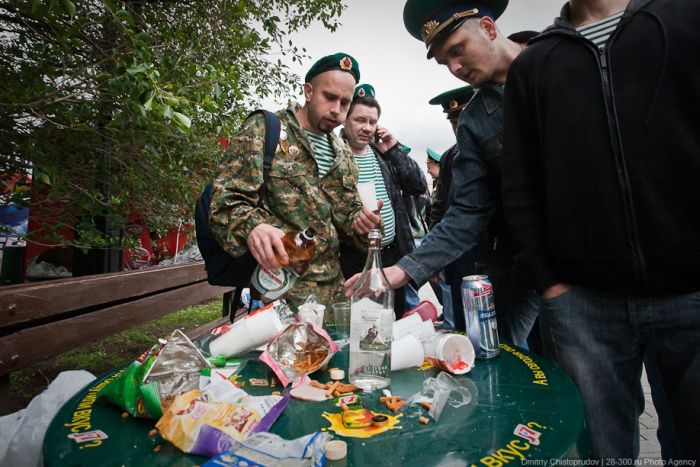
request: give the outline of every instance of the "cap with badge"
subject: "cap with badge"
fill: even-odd
[[[442,156],[441,154],[428,147],[427,146],[426,150],[428,157],[428,161],[431,162],[429,161],[439,162]]]
[[[468,85],[463,87],[457,88],[443,93],[433,98],[429,102],[430,105],[441,105],[449,120],[450,119],[457,118],[474,94],[475,90],[472,86]]]
[[[305,82],[309,82],[316,76],[327,71],[336,70],[345,71],[353,75],[356,84],[359,82],[360,76],[359,64],[353,57],[348,54],[341,52],[335,54],[322,57],[314,63],[305,76]]]
[[[373,86],[369,84],[361,84],[356,87],[353,96],[353,100],[358,97],[368,97],[376,99],[375,95],[375,91]]]
[[[411,35],[425,43],[428,50],[427,59],[433,58],[433,47],[443,41],[465,21],[470,18],[487,16],[495,20],[502,14],[508,4],[508,0],[490,0],[470,1],[448,0],[407,0],[403,15],[405,27]]]

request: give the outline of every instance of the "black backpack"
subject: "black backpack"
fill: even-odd
[[[209,224],[209,219],[213,188],[213,184],[208,183],[199,198],[195,207],[195,221],[197,244],[204,260],[209,284],[217,286],[231,286],[236,287],[236,294],[235,305],[243,287],[247,286],[257,263],[249,251],[240,257],[234,258],[224,250],[212,236]],[[281,126],[279,118],[273,113],[266,110],[257,110],[249,115],[248,119],[258,111],[264,115],[266,128],[265,137],[263,169],[263,183],[258,192],[259,197],[258,206],[262,205],[265,189],[273,159],[279,139]]]

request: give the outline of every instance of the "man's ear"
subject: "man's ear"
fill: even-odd
[[[496,38],[498,34],[496,25],[492,18],[488,17],[489,16],[485,16],[480,18],[480,24],[481,28],[485,31],[488,37],[492,40]]]
[[[305,100],[308,101],[310,100],[313,93],[313,87],[310,83],[306,82],[308,83],[304,83],[303,87]]]

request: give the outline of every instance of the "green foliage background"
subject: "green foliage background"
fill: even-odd
[[[95,224],[97,218],[107,219],[109,225],[118,227],[130,213],[139,212],[154,231],[173,225],[192,212],[195,198],[206,180],[210,179],[222,152],[218,139],[229,136],[263,97],[274,96],[280,98],[297,91],[298,79],[280,59],[287,54],[294,61],[305,59],[305,50],[289,41],[289,34],[318,21],[331,31],[338,27],[337,19],[344,7],[339,0],[30,0],[0,2],[0,147],[0,178],[6,184],[8,174],[33,172],[34,201],[31,216],[56,221],[56,227],[74,228],[79,246],[103,247],[111,241]],[[28,204],[28,192],[16,189],[3,195],[2,203]],[[65,243],[57,234],[53,240]]]

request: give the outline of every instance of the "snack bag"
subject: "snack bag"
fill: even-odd
[[[284,387],[291,381],[314,372],[326,365],[334,353],[338,351],[338,346],[322,328],[314,324],[306,323],[295,323],[288,326],[270,341],[265,352],[260,356],[261,360],[271,367]]]
[[[267,431],[285,408],[289,400],[289,395],[281,396],[251,396],[227,379],[212,382],[204,391],[196,390],[190,391],[177,397],[156,424],[161,436],[173,444],[184,452],[198,454],[211,457],[231,449],[254,432]]]
[[[158,418],[177,395],[199,387],[200,372],[202,368],[209,368],[208,362],[192,342],[180,330],[176,330],[166,342],[155,345],[130,364],[122,374],[102,389],[99,395],[122,408],[134,417]]]

